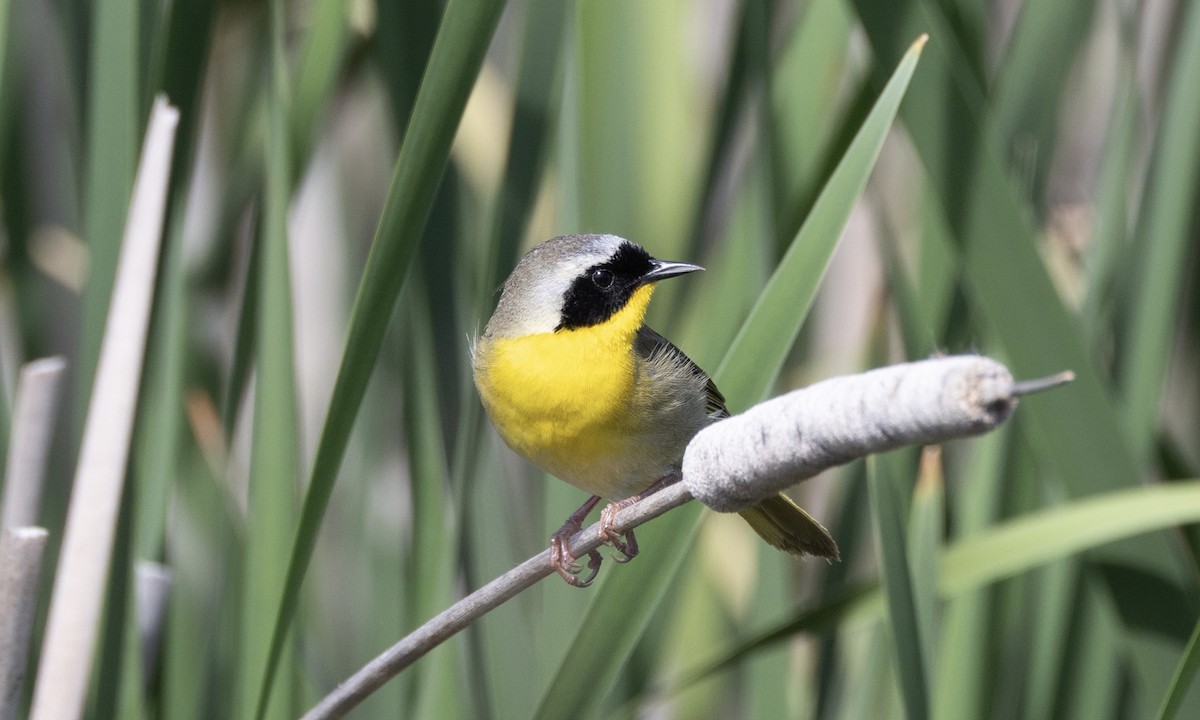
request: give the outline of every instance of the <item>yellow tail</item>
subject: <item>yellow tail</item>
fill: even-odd
[[[771,545],[794,555],[808,554],[829,559],[839,559],[839,552],[835,541],[824,527],[786,496],[780,494],[739,513],[764,540]]]

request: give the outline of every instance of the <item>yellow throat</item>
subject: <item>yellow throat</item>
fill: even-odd
[[[604,495],[604,487],[595,487],[604,468],[628,451],[627,445],[638,418],[629,412],[639,373],[633,344],[653,291],[653,283],[636,289],[625,306],[602,323],[586,327],[510,338],[502,337],[482,338],[476,348],[476,384],[495,427],[513,450],[549,472],[592,493]]]

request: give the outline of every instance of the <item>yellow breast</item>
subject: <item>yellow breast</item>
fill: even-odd
[[[591,493],[613,498],[629,494],[623,486],[630,482],[626,466],[639,451],[638,418],[633,410],[639,368],[633,344],[653,288],[647,285],[637,290],[625,307],[606,322],[594,326],[515,338],[482,338],[475,349],[475,377],[484,405],[499,433],[511,448],[543,469]]]

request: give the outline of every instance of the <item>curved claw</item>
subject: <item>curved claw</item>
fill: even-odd
[[[587,567],[590,572],[585,578],[578,577],[583,571],[583,567],[576,562],[575,556],[571,553],[569,545],[571,536],[578,531],[578,527],[573,528],[565,526],[551,537],[551,566],[567,583],[573,586],[582,588],[590,585],[598,574],[602,561],[599,552],[593,549],[587,553],[588,559]]]
[[[602,558],[598,551],[592,550],[587,553],[589,558],[588,565],[590,572],[586,579],[580,580],[576,577],[571,578],[577,582],[571,583],[577,587],[586,587],[592,584],[598,573],[602,562]]]
[[[578,576],[583,570],[570,551],[570,541],[572,536],[581,530],[583,521],[591,510],[601,499],[597,496],[592,496],[566,520],[562,527],[551,536],[551,566],[568,584],[578,587],[588,587],[597,575],[602,560],[598,552],[594,550],[588,552],[588,563],[589,575],[581,580]]]
[[[551,547],[551,566],[569,585],[582,588],[589,586],[597,576],[603,559],[595,549],[588,552],[588,566],[589,573],[586,578],[581,579],[577,576],[584,570],[576,561],[575,557],[571,554],[567,542],[570,536],[564,537],[557,534],[552,538]]]
[[[632,530],[629,530],[624,533],[622,540],[619,536],[608,541],[620,555],[615,554],[611,556],[614,561],[623,564],[628,562],[639,554],[639,550],[637,542]]]

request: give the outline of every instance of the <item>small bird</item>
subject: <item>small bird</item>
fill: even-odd
[[[474,379],[485,409],[501,437],[512,450],[543,470],[592,495],[551,538],[552,566],[570,584],[584,588],[596,577],[601,561],[598,551],[590,551],[586,579],[569,550],[569,540],[601,498],[610,501],[601,514],[601,536],[621,554],[613,559],[625,563],[639,551],[633,532],[617,533],[611,528],[617,510],[680,478],[681,459],[688,443],[701,428],[728,415],[724,399],[709,376],[672,343],[642,323],[656,282],[701,269],[698,265],[657,260],[636,243],[610,234],[562,235],[530,249],[504,283],[496,309],[471,351]],[[793,554],[836,558],[838,550],[828,531],[782,493],[739,513],[769,544]]]

